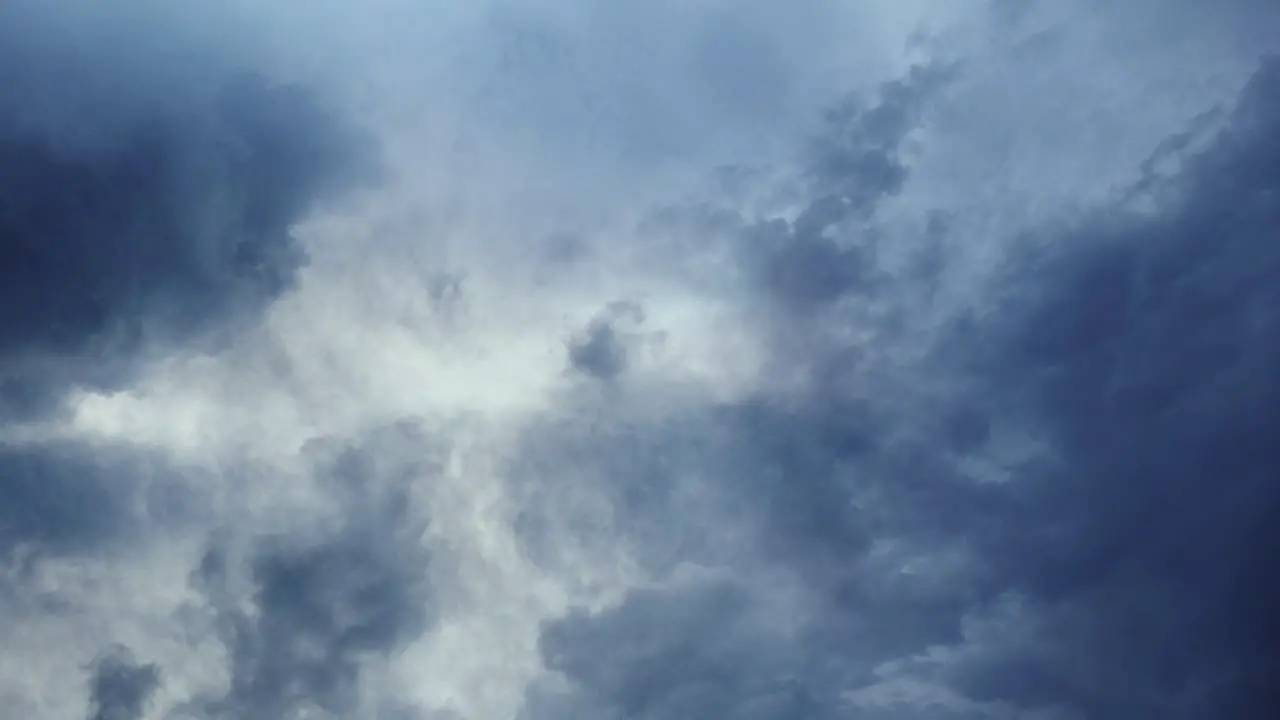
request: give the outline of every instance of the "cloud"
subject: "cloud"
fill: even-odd
[[[956,718],[1269,717],[1275,714],[1275,511],[1276,303],[1277,61],[1256,62],[1274,15],[1264,4],[903,2],[617,3],[498,0],[445,9],[402,1],[189,5],[129,0],[111,12],[66,0],[0,9],[0,264],[0,626],[0,704],[26,717],[230,720],[280,718]]]
[[[174,467],[161,455],[129,448],[74,441],[57,441],[0,448],[0,471],[6,480],[0,488],[0,549],[6,556],[13,552],[42,554],[102,555],[154,531],[162,533],[198,516],[196,492],[191,492]]]
[[[309,712],[348,714],[370,706],[361,693],[362,668],[378,656],[400,651],[433,625],[429,551],[421,544],[425,527],[409,496],[411,482],[424,480],[422,464],[407,464],[404,453],[384,454],[407,443],[426,451],[415,428],[407,424],[378,432],[361,443],[319,442],[307,449],[322,487],[327,487],[338,514],[323,519],[315,530],[247,537],[222,532],[192,572],[192,583],[205,598],[215,630],[229,652],[229,685],[225,693],[195,701],[189,710],[207,718],[274,718]]]
[[[851,42],[877,48],[886,41],[863,27],[872,10],[862,6],[816,0],[785,2],[770,0],[748,6],[708,3],[696,6],[673,2],[627,3],[605,6],[592,2],[574,2],[554,8],[536,3],[491,3],[469,35],[476,43],[467,72],[483,75],[485,92],[473,101],[480,120],[520,134],[536,131],[538,144],[565,159],[580,160],[586,152],[639,175],[696,157],[730,159],[741,149],[770,147],[780,139],[772,131],[811,121],[801,113],[816,111],[842,84],[839,74],[882,63],[881,53],[866,53],[850,63]],[[919,21],[925,13],[908,7],[905,22]]]
[[[217,475],[175,461],[165,448],[82,436],[60,425],[58,410],[80,392],[120,390],[174,352],[219,351],[294,283],[306,255],[293,230],[319,202],[374,176],[373,143],[350,117],[327,105],[320,94],[258,71],[253,53],[238,54],[225,14],[200,25],[202,7],[181,18],[137,1],[108,16],[80,3],[8,4],[0,12],[0,312],[0,475],[0,556],[5,566],[3,606],[16,623],[32,598],[45,597],[53,617],[86,601],[69,586],[39,589],[50,575],[72,568],[122,567],[157,543],[180,543],[211,521],[209,504],[220,493],[199,486]],[[144,718],[160,687],[157,663],[139,664],[123,649],[94,661],[89,717],[106,720]],[[88,636],[83,647],[68,650],[67,660],[98,651]]]
[[[612,304],[603,312],[589,323],[587,328],[568,344],[569,364],[576,370],[603,381],[613,380],[626,369],[628,352],[627,333],[623,326],[641,324],[644,319],[643,309],[633,303],[620,302]]]
[[[1277,63],[1269,59],[1253,74],[1223,126],[1199,149],[1185,149],[1180,171],[1144,186],[1142,203],[1128,195],[1050,228],[1052,239],[1009,254],[1011,265],[992,285],[995,313],[954,315],[955,336],[943,331],[925,369],[939,388],[917,409],[893,387],[864,388],[864,431],[841,399],[863,376],[908,378],[912,370],[846,362],[813,376],[813,394],[786,398],[803,409],[780,413],[776,398],[731,405],[706,424],[730,429],[735,441],[702,447],[693,468],[683,465],[682,442],[663,430],[659,453],[670,459],[625,482],[656,489],[686,473],[714,478],[717,521],[686,506],[652,511],[629,493],[616,497],[617,511],[692,539],[703,526],[729,533],[726,508],[747,508],[748,540],[733,557],[699,554],[700,544],[682,546],[684,559],[749,572],[772,566],[778,574],[740,590],[739,603],[774,611],[745,625],[752,641],[761,642],[787,616],[801,628],[780,648],[715,650],[739,637],[733,601],[721,598],[696,622],[681,619],[702,605],[681,589],[635,589],[619,606],[594,614],[582,611],[548,624],[542,638],[545,663],[568,679],[568,690],[534,690],[529,717],[818,716],[852,711],[895,717],[924,712],[945,717],[1267,717],[1275,712],[1273,686],[1279,646],[1268,613],[1278,588],[1267,565],[1277,503],[1268,435],[1276,425],[1272,372],[1277,350],[1274,316],[1274,214]],[[966,457],[993,457],[997,443],[1017,425],[1039,434],[1036,451],[997,481],[972,476]],[[758,716],[753,701],[769,697],[777,678],[790,678],[808,705],[803,711],[774,706]],[[823,287],[835,256],[793,272],[797,288]],[[780,583],[804,600],[782,612],[762,598]],[[788,304],[782,322],[814,334],[807,305]],[[829,335],[803,337],[805,350],[845,358]],[[782,248],[804,242],[775,219]],[[728,463],[708,472],[704,463],[715,456]]]
[[[91,698],[92,708],[89,720],[140,720],[143,716],[151,697],[161,682],[159,671],[154,664],[138,665],[126,649],[120,648],[114,652],[100,658],[95,667],[91,688]]]
[[[1038,646],[995,651],[1005,663],[965,677],[981,694],[1026,693],[1037,702],[1076,705],[1093,718],[1157,711],[1191,717],[1219,714],[1262,718],[1275,710],[1269,690],[1280,646],[1264,609],[1275,600],[1277,586],[1263,558],[1277,540],[1270,519],[1277,507],[1267,433],[1274,425],[1275,384],[1266,369],[1277,355],[1277,327],[1264,309],[1272,303],[1274,213],[1267,205],[1280,180],[1272,146],[1280,124],[1274,97],[1280,65],[1271,58],[1250,79],[1227,123],[1208,147],[1185,158],[1183,171],[1161,184],[1155,215],[1116,209],[1052,245],[1054,258],[1035,267],[1036,286],[1014,312],[1013,344],[990,360],[991,393],[1033,399],[1026,413],[1050,432],[1058,461],[1047,477],[1021,482],[1017,512],[989,549],[989,560],[1012,589],[1045,609]],[[1001,668],[1036,664],[1055,682],[1023,683]]]
[[[759,602],[752,590],[721,579],[700,577],[675,588],[633,591],[616,610],[594,617],[578,611],[545,630],[540,643],[548,669],[565,673],[583,684],[588,699],[572,702],[554,688],[534,688],[528,717],[568,717],[653,718],[714,715],[749,718],[782,717],[824,717],[821,704],[794,674],[798,669],[789,657],[795,647],[781,626],[771,633],[767,628],[774,623],[785,626],[787,620],[752,614]],[[607,641],[612,651],[603,655],[597,652],[596,642]]]
[[[155,43],[153,35],[182,32],[150,16],[127,11],[87,29],[75,13],[17,3],[5,8],[3,57],[6,79],[0,100],[0,251],[3,257],[0,381],[7,410],[26,414],[58,401],[69,385],[114,389],[160,344],[198,340],[236,318],[257,311],[291,284],[304,255],[290,230],[323,194],[352,180],[369,157],[361,135],[303,88],[286,86],[219,57],[193,42],[185,53]]]
[[[871,102],[854,96],[827,113],[822,131],[812,143],[806,177],[810,199],[792,222],[775,217],[758,223],[745,234],[743,245],[748,253],[760,253],[758,272],[765,290],[784,303],[808,307],[826,305],[857,289],[872,291],[875,248],[868,242],[867,235],[851,229],[861,221],[867,221],[882,198],[899,194],[909,174],[903,156],[908,135],[919,127],[930,103],[957,70],[940,63],[912,67],[904,78],[882,83]]]

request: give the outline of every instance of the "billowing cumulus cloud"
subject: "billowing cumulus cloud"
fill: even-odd
[[[400,1],[181,5],[131,0],[111,9],[63,0],[10,3],[0,16],[0,705],[17,716],[58,719],[668,720],[675,718],[1271,718],[1280,710],[1277,534],[1280,328],[1279,14],[1267,3],[940,2],[483,2],[453,9]]]

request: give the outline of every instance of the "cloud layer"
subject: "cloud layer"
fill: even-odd
[[[183,6],[131,0],[114,12],[69,0],[0,9],[0,687],[0,705],[23,717],[90,720],[846,718],[1271,718],[1280,710],[1277,534],[1280,334],[1280,62],[1269,4],[918,2],[604,3],[495,0],[452,11],[401,2]]]

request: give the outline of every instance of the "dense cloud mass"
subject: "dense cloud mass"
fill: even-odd
[[[492,0],[458,9],[405,3],[121,3],[111,11],[77,0],[0,8],[0,708],[39,720],[619,720],[844,718],[994,720],[1280,717],[1280,450],[1280,13],[1267,3],[763,0],[757,4]]]
[[[14,424],[47,416],[79,388],[116,390],[178,343],[206,341],[279,295],[294,281],[303,253],[289,229],[319,196],[354,177],[366,152],[354,128],[322,109],[306,90],[279,85],[247,68],[238,70],[202,47],[172,49],[157,41],[158,34],[183,42],[182,28],[148,17],[143,4],[122,5],[118,17],[85,7],[13,3],[0,12],[0,326],[0,422]],[[182,493],[165,493],[163,461],[144,450],[65,438],[0,446],[0,551],[33,544],[26,549],[91,552],[119,534],[136,534],[148,506],[160,516],[182,511],[172,505]]]
[[[4,10],[0,60],[5,69],[0,105],[0,238],[2,303],[0,381],[7,410],[27,413],[51,402],[70,384],[113,389],[154,344],[194,338],[236,314],[256,309],[291,285],[302,255],[289,229],[318,197],[356,172],[363,150],[356,132],[321,108],[306,89],[285,86],[192,48],[189,53],[160,46],[148,35],[163,32],[182,42],[181,30],[142,18],[101,16],[84,36],[69,35],[86,19],[58,17],[59,8],[17,3]]]
[[[1272,611],[1280,601],[1272,560],[1280,493],[1271,438],[1276,431],[1276,260],[1280,63],[1268,59],[1247,84],[1222,128],[1200,152],[1184,153],[1177,174],[1140,183],[1154,211],[1131,196],[1067,222],[1040,251],[1015,254],[999,288],[997,311],[958,319],[926,363],[972,389],[956,410],[878,417],[867,407],[890,398],[840,399],[839,377],[868,373],[853,355],[817,377],[821,395],[790,412],[760,399],[722,409],[712,423],[735,438],[719,449],[736,470],[713,472],[725,493],[761,512],[751,563],[768,562],[798,579],[810,603],[799,622],[772,609],[743,624],[737,607],[765,604],[763,585],[705,601],[706,589],[637,590],[602,616],[573,614],[546,627],[542,645],[545,662],[574,679],[584,699],[570,709],[538,699],[531,717],[747,717],[900,716],[884,708],[855,710],[839,701],[841,688],[865,699],[893,683],[926,679],[945,702],[918,691],[901,696],[902,713],[962,717],[1037,711],[1065,717],[1268,717],[1274,712],[1280,647]],[[859,202],[820,196],[791,223],[768,221],[780,249],[765,264],[792,284],[763,281],[793,313],[796,303],[895,303],[894,290],[841,269],[855,250],[819,233],[843,220]],[[997,484],[959,475],[955,455],[982,454],[993,434],[997,422],[1036,428],[1045,456],[1016,468]],[[840,180],[862,197],[893,194],[903,181],[879,148],[875,163],[846,164]],[[938,579],[883,576],[877,554],[921,551],[925,568],[959,554],[966,567],[937,569]],[[635,501],[629,493],[622,506],[673,533],[685,509]],[[892,84],[881,103],[848,123],[859,130],[898,113],[905,84]],[[904,457],[876,436],[916,422],[928,435]],[[653,464],[675,461],[688,437],[668,437],[647,453]],[[661,465],[626,483],[658,493],[673,471]],[[807,360],[849,349],[824,340],[803,348]],[[629,458],[607,474],[624,479],[638,466]],[[856,500],[867,492],[879,495],[869,508]]]
[[[1275,372],[1280,340],[1274,315],[1277,215],[1280,162],[1275,141],[1280,132],[1280,61],[1267,59],[1245,87],[1225,126],[1204,150],[1184,157],[1181,172],[1156,186],[1156,214],[1133,217],[1122,207],[1071,232],[1083,235],[1068,254],[1054,248],[1030,271],[1048,278],[1024,307],[1011,312],[1010,343],[982,362],[983,371],[998,377],[997,398],[1013,387],[1031,421],[1046,428],[1058,456],[1045,475],[1020,487],[1015,520],[995,538],[988,556],[995,570],[1047,616],[1036,620],[1044,647],[1001,649],[987,667],[961,673],[962,686],[992,698],[1016,694],[1040,703],[1076,704],[1091,717],[1149,713],[1264,717],[1275,710],[1280,639],[1271,609],[1280,598],[1269,558],[1279,539],[1274,523],[1280,504],[1272,437],[1277,425]],[[1042,680],[1001,677],[1008,668],[1031,668]]]

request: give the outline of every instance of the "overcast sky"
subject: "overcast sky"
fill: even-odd
[[[9,0],[0,5],[0,717],[39,720],[1211,720],[1280,718],[1280,57],[1280,5],[1268,0],[482,0],[280,0]]]

